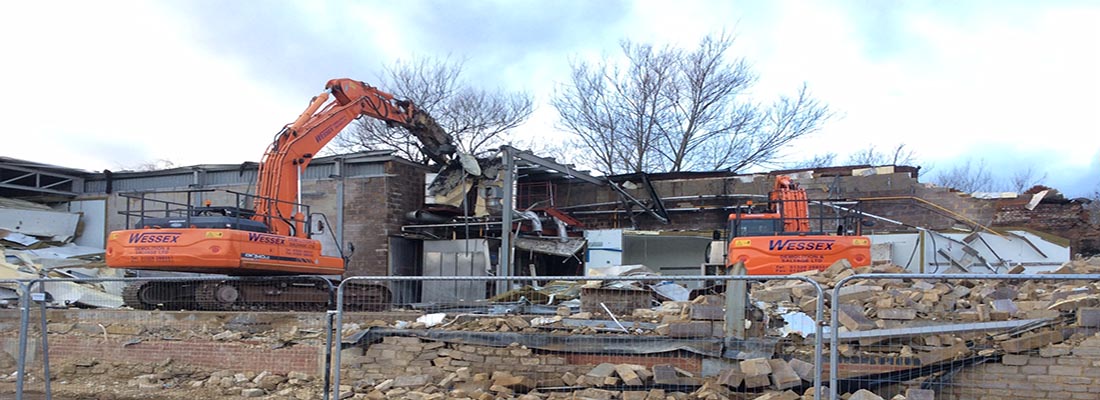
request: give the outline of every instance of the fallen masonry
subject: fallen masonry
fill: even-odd
[[[713,319],[724,312],[725,295],[715,289],[687,301],[664,300],[658,305],[615,315],[625,332],[605,313],[551,307],[551,314],[448,314],[435,326],[415,321],[425,313],[348,313],[344,325],[340,393],[350,398],[647,398],[803,398],[813,387],[815,355],[811,331],[788,330],[782,321],[792,313],[814,314],[802,306],[816,299],[816,292],[797,280],[751,284],[747,340],[727,341],[724,321]],[[964,366],[950,377],[956,383],[994,378],[1004,382],[1027,381],[1031,375],[1051,375],[1052,385],[1072,391],[1100,385],[1080,366],[1100,362],[1100,336],[1096,336],[1100,286],[1094,281],[899,280],[874,278],[876,273],[898,272],[892,265],[853,270],[863,275],[849,284],[873,290],[842,291],[840,344],[840,393],[850,393],[851,398],[927,398],[921,383],[947,377],[946,365]],[[274,320],[260,320],[257,314],[238,314],[228,319],[211,314],[161,313],[174,321],[164,326],[132,322],[133,311],[50,310],[50,329],[56,388],[80,396],[80,384],[113,388],[128,393],[157,390],[158,397],[248,396],[282,398],[320,394],[322,324],[286,314]],[[165,367],[131,358],[140,355],[154,356],[172,346],[210,346],[217,351],[246,351],[275,356],[305,349],[302,367],[268,360],[269,366],[257,368],[238,355],[225,360],[237,365],[214,367],[197,364],[190,354],[174,355]],[[831,290],[840,277],[852,274],[843,270],[801,274]],[[1100,272],[1100,259],[1069,262],[1060,272],[1091,274]],[[893,380],[888,389],[867,386],[869,375]],[[100,352],[95,356],[73,353],[70,345]],[[780,302],[757,301],[761,291]],[[89,317],[64,319],[64,313]]]

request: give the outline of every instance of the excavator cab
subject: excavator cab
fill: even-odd
[[[739,217],[731,218],[729,230],[732,237],[761,236],[777,235],[782,234],[782,224],[778,214],[740,214]]]
[[[739,262],[743,262],[748,275],[784,275],[813,270],[824,270],[840,259],[846,259],[854,266],[870,265],[870,240],[862,235],[861,214],[856,203],[838,206],[815,202],[817,212],[811,216],[810,204],[805,191],[788,177],[779,176],[763,210],[749,202],[729,216],[727,269]]]

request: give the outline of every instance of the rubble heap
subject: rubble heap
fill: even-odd
[[[1100,282],[1073,280],[996,280],[878,279],[853,279],[840,289],[837,303],[841,354],[845,356],[868,356],[911,357],[919,359],[922,365],[978,354],[1020,353],[1069,339],[1084,340],[1065,334],[1100,327]],[[773,315],[795,309],[811,314],[816,308],[816,293],[809,283],[793,281],[774,281],[753,288],[751,295],[758,305]],[[815,280],[827,291],[825,318],[830,319],[833,289],[839,280],[857,274],[904,273],[900,267],[889,265],[850,269],[839,263],[826,271],[799,274]],[[1100,257],[1069,262],[1051,274],[1100,274]]]

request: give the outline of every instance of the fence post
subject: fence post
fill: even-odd
[[[743,279],[737,279],[735,280],[728,280],[724,283],[727,289],[726,294],[726,330],[727,334],[741,340],[745,340],[745,311],[747,299],[747,282]],[[731,277],[745,275],[745,270],[744,263],[740,261],[733,265],[728,272]]]
[[[28,342],[29,328],[29,310],[30,304],[28,286],[23,282],[16,282],[19,293],[20,321],[18,344],[16,394],[16,400],[22,400],[26,368],[26,354]]]
[[[836,399],[838,390],[839,358],[838,343],[839,345],[838,320],[838,303],[839,291],[843,284],[847,282],[849,277],[843,279],[839,282],[835,283],[832,293],[830,303],[831,310],[830,321],[830,364],[829,368],[830,372],[829,389],[830,392],[829,399]]]
[[[329,386],[331,385],[333,360],[332,349],[334,336],[333,332],[334,324],[333,320],[336,315],[335,310],[328,310],[326,313],[326,329],[327,333],[326,338],[324,382],[324,391],[323,400],[330,400]]]
[[[39,292],[31,296],[35,301],[39,302],[41,327],[40,326],[41,340],[43,373],[44,377],[44,390],[46,400],[52,400],[52,394],[49,356],[48,337],[48,326],[46,305],[47,301],[45,287],[45,283],[41,280],[37,280]]]
[[[335,325],[334,329],[330,330],[330,335],[335,337],[330,340],[331,344],[336,346],[333,362],[335,369],[332,373],[332,399],[339,399],[340,393],[339,393],[341,374],[342,334],[343,322],[344,290],[345,286],[348,282],[357,279],[354,277],[343,280],[337,287],[336,294],[336,308]],[[328,397],[328,390],[326,390],[326,400]],[[329,374],[328,369],[325,374]]]
[[[814,368],[814,391],[816,400],[824,399],[822,391],[823,357],[824,328],[824,301],[825,291],[819,283],[809,278],[805,278],[807,282],[811,283],[815,288],[817,294],[815,318],[815,345]]]

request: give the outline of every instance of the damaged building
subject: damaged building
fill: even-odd
[[[862,230],[877,244],[873,258],[905,267],[912,272],[1004,272],[1020,264],[1032,271],[1056,268],[1076,254],[1095,254],[1098,228],[1091,224],[1082,200],[1067,199],[1052,189],[1038,187],[1025,194],[968,194],[919,182],[918,168],[903,166],[856,166],[774,171],[767,173],[689,172],[598,177],[551,159],[505,146],[499,156],[463,167],[459,162],[440,172],[381,150],[318,158],[303,172],[302,198],[313,214],[324,215],[311,228],[329,252],[350,251],[346,276],[558,276],[590,274],[589,268],[619,265],[643,265],[662,274],[697,274],[705,264],[721,264],[729,215],[753,204],[765,204],[775,175],[793,176],[815,204],[813,213],[824,214],[855,210],[865,219]],[[202,190],[186,200],[196,204],[234,202],[224,191],[248,193],[256,183],[257,164],[202,165],[155,171],[94,173],[7,158],[2,160],[4,176],[1,197],[47,204],[51,211],[80,220],[79,231],[67,227],[53,241],[102,249],[107,232],[127,228],[127,212],[141,207],[140,194],[184,190]],[[405,288],[399,291],[405,300],[418,301],[425,288]],[[8,241],[31,227],[0,226],[13,232]],[[501,248],[513,249],[511,257],[501,257]],[[502,235],[502,226],[510,226],[512,235]],[[469,292],[450,296],[479,297]]]
[[[1080,200],[1066,199],[1047,187],[1021,194],[966,194],[921,183],[916,168],[856,166],[737,174],[713,172],[595,176],[551,159],[505,146],[498,157],[439,171],[379,151],[316,158],[303,173],[302,199],[318,217],[310,228],[329,250],[351,251],[347,276],[515,276],[515,281],[400,281],[393,284],[395,310],[387,313],[352,312],[338,336],[345,385],[336,388],[341,398],[522,398],[735,398],[734,393],[751,393],[748,398],[813,398],[816,327],[826,320],[837,321],[840,391],[862,399],[882,398],[867,389],[917,400],[956,373],[1013,382],[1028,379],[1040,367],[1053,375],[1083,372],[1078,365],[1051,366],[1057,356],[1075,363],[1095,362],[1098,301],[1095,282],[992,282],[979,279],[933,281],[875,278],[873,274],[911,272],[1019,273],[1048,269],[1057,274],[1097,274],[1100,260],[1071,260],[1074,254],[1094,251],[1096,232]],[[50,335],[57,337],[61,376],[71,382],[105,379],[120,364],[146,371],[119,385],[137,395],[184,386],[196,396],[318,398],[325,356],[323,313],[237,313],[159,313],[136,324],[123,310],[49,310]],[[188,190],[192,194],[173,200],[186,204],[226,203],[249,206],[231,193],[249,193],[257,178],[256,164],[194,166],[155,171],[94,173],[3,158],[0,183],[0,225],[8,278],[100,276],[105,235],[133,224],[125,214],[143,206],[142,196]],[[808,192],[814,214],[856,214],[866,221],[855,226],[874,241],[873,265],[852,269],[839,262],[828,270],[798,275],[829,290],[859,273],[861,278],[820,297],[808,281],[771,281],[748,286],[748,311],[740,331],[728,323],[729,298],[705,281],[659,282],[662,276],[717,273],[722,265],[730,215],[765,203],[777,175],[791,176]],[[77,284],[55,294],[53,306],[117,308],[117,287]],[[607,283],[549,281],[538,277],[612,275]],[[1089,390],[1095,377],[1051,382],[1068,391]],[[840,303],[836,313],[817,305],[821,298]],[[659,281],[642,283],[627,276],[642,275]],[[821,310],[825,319],[815,323],[808,315]],[[969,392],[940,398],[969,398]]]

